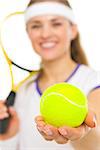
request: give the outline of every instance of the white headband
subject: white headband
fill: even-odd
[[[57,2],[39,2],[37,3],[36,3],[28,7],[25,12],[25,23],[26,23],[32,18],[37,16],[46,15],[55,15],[62,16],[66,18],[72,22],[72,23],[76,23],[75,20],[74,15],[71,9],[72,8],[68,8],[70,7],[64,5]]]

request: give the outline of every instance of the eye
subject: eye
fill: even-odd
[[[33,29],[37,29],[41,27],[41,25],[32,25],[31,28]]]
[[[57,22],[52,24],[54,25],[52,26],[57,26],[55,27],[59,26],[62,26],[62,23],[61,22]]]

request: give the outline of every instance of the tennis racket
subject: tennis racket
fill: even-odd
[[[0,26],[0,44],[5,60],[6,58],[6,63],[8,64],[10,76],[11,76],[11,90],[9,93],[8,97],[6,98],[5,105],[8,107],[14,105],[15,97],[16,97],[16,93],[20,86],[28,79],[32,76],[39,71],[39,65],[38,66],[34,65],[34,64],[38,58],[37,64],[39,64],[40,58],[36,55],[30,47],[30,43],[29,43],[26,45],[25,46],[26,42],[24,42],[22,38],[27,39],[28,40],[27,36],[22,34],[22,32],[20,33],[21,30],[23,30],[23,33],[25,33],[24,30],[25,30],[23,12],[15,12],[7,16],[6,17],[2,22]],[[6,118],[0,121],[0,134],[2,134],[6,132],[11,116],[9,114],[9,118]],[[14,75],[14,68],[16,71],[16,67],[18,69],[18,73],[17,76],[23,70],[24,72],[20,81],[19,83],[19,80],[17,84],[15,81],[15,77],[14,77],[16,73]],[[28,51],[24,48],[29,47],[28,50]],[[29,53],[29,50],[31,49],[31,53]],[[33,58],[34,56],[35,60],[33,62]],[[19,56],[23,56],[20,58],[19,60]],[[22,46],[23,44],[24,46],[24,47]],[[21,50],[24,49],[24,51]],[[30,62],[28,62],[29,59]],[[22,29],[20,29],[21,28],[22,26]],[[19,48],[18,46],[19,44]],[[26,52],[26,56],[25,54]],[[28,60],[27,59],[28,57]]]

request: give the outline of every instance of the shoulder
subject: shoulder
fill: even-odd
[[[87,88],[89,91],[93,90],[97,88],[100,88],[100,76],[99,71],[97,71],[90,67],[83,65],[81,65],[80,70],[83,80],[84,78],[84,83]]]
[[[94,69],[88,66],[81,64],[74,76],[74,77],[71,82],[73,83],[80,88],[87,94],[89,94],[90,91],[96,89],[96,88],[100,88],[100,73]]]
[[[97,71],[90,67],[82,64],[80,66],[79,72],[80,70],[80,74],[81,73],[84,75],[96,75],[97,73]]]
[[[78,74],[82,76],[80,77],[83,78],[87,80],[89,79],[90,81],[92,78],[92,82],[94,80],[95,81],[99,79],[99,71],[97,71],[94,69],[88,66],[82,64],[81,66],[80,64],[80,67],[78,71]]]

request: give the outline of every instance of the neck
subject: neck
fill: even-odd
[[[43,69],[42,78],[46,80],[48,80],[52,82],[60,82],[66,80],[66,79],[71,73],[74,69],[76,65],[76,63],[71,59],[65,56],[62,58],[58,58],[60,59],[50,62],[43,62]]]

